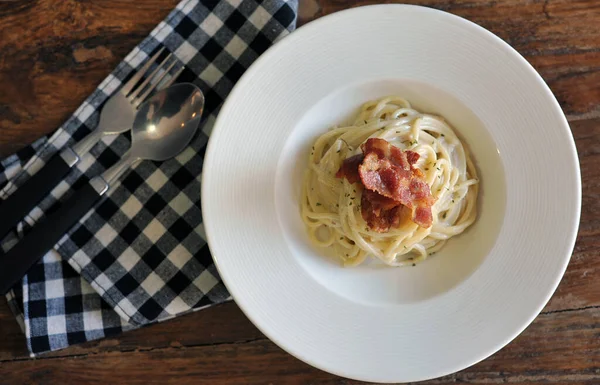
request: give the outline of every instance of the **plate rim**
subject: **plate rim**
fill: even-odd
[[[573,218],[573,224],[569,226],[571,230],[566,239],[571,253],[563,258],[560,273],[554,281],[551,290],[547,291],[545,298],[534,311],[527,321],[523,321],[520,330],[497,345],[490,348],[477,359],[465,366],[448,371],[444,371],[416,381],[423,381],[448,375],[470,367],[484,360],[499,351],[516,338],[535,320],[554,294],[565,273],[573,252],[579,229],[581,215],[582,201],[581,169],[577,150],[570,125],[557,99],[543,78],[527,60],[515,49],[502,39],[492,32],[469,20],[452,13],[424,6],[408,4],[375,4],[346,9],[329,14],[305,24],[282,39],[265,51],[246,71],[235,85],[223,104],[215,122],[207,147],[204,164],[203,181],[207,174],[211,173],[212,165],[216,148],[212,139],[221,134],[222,122],[225,118],[223,112],[227,112],[233,104],[236,96],[245,86],[254,73],[260,70],[276,51],[287,45],[293,44],[297,40],[335,19],[346,17],[352,14],[362,12],[366,9],[403,8],[410,11],[425,12],[450,18],[455,22],[473,26],[480,32],[495,40],[512,53],[511,59],[517,59],[540,84],[540,91],[544,90],[550,97],[553,103],[552,107],[561,118],[560,124],[569,134],[569,153],[574,157],[576,185],[576,205],[578,209]],[[315,359],[291,350],[284,342],[277,339],[253,312],[241,298],[240,293],[232,291],[225,278],[227,274],[220,264],[218,256],[213,255],[213,260],[224,284],[228,289],[235,302],[252,324],[271,341],[287,353],[304,362],[316,368],[341,377],[365,381],[382,382],[381,378],[373,376],[357,377],[322,365]],[[210,246],[214,238],[209,221],[203,218],[207,241]],[[201,203],[205,214],[204,206],[209,204],[205,198],[209,185],[202,182]],[[390,379],[383,382],[394,382],[398,379]]]

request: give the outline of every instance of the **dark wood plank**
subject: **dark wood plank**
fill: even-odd
[[[17,323],[4,298],[0,298],[0,362],[7,360],[18,358],[24,358],[28,356],[28,354],[23,333]]]
[[[59,127],[81,103],[128,53],[135,46],[166,16],[179,1],[171,0],[122,1],[116,0],[88,1],[63,0],[31,0],[27,1],[0,1],[0,83],[2,87],[0,94],[0,159]]]
[[[556,293],[545,311],[552,311],[579,308],[593,306],[600,306],[600,286],[594,283],[600,273],[600,261],[598,257],[600,246],[600,168],[600,119],[587,120],[571,122],[571,128],[575,138],[580,160],[582,183],[582,209],[579,232],[574,252],[566,273]]]
[[[583,209],[579,235],[569,267],[557,291],[544,311],[524,333],[495,355],[462,372],[422,384],[489,383],[533,384],[600,384],[600,286],[593,281],[599,275],[600,218],[600,94],[600,3],[593,0],[456,0],[417,0],[411,2],[449,11],[467,18],[487,28],[508,42],[527,58],[549,84],[570,119],[580,157],[583,183]],[[287,354],[266,339],[246,318],[233,302],[115,337],[76,346],[29,360],[22,334],[7,306],[0,300],[0,384],[31,383],[202,383],[257,383],[356,384],[312,368]],[[0,2],[0,84],[4,85],[0,97],[0,158],[58,127],[113,68],[176,4],[178,0],[144,0],[123,2],[118,0],[78,1],[23,0]],[[300,0],[300,24],[341,9],[378,2],[374,0]]]
[[[186,345],[172,344],[150,348],[114,352],[93,350],[77,355],[5,362],[0,365],[0,384],[28,383],[33,384],[52,382],[97,384],[115,383],[140,384],[144,383],[181,384],[215,383],[224,384],[264,384],[269,383],[344,384],[359,383],[344,380],[313,368],[287,354],[268,340],[262,338],[244,342],[215,344],[211,345],[195,344]],[[529,384],[554,383],[567,384],[598,384],[600,380],[600,339],[597,331],[600,326],[600,309],[583,310],[542,315],[524,333],[508,346],[490,358],[461,372],[422,384],[448,384],[459,383],[482,384],[498,383]]]
[[[0,2],[0,74],[3,91],[0,95],[0,156],[5,156],[59,126],[77,107],[81,102],[114,67],[167,13],[178,0],[148,0],[132,2],[105,0],[91,2],[38,0],[17,2],[11,1]],[[600,2],[580,0],[529,1],[525,0],[495,1],[474,1],[420,0],[413,3],[445,10],[467,18],[489,29],[511,44],[537,68],[556,94],[566,113],[573,118],[600,116],[600,34],[595,26],[600,24]],[[301,0],[301,24],[320,16],[350,7],[379,2],[375,0],[348,1],[344,0]],[[31,25],[30,20],[36,20],[35,26]]]

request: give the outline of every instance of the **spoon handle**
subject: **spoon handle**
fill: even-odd
[[[93,178],[90,182],[76,192],[55,211],[51,213],[39,223],[34,226],[30,232],[5,254],[0,256],[0,294],[4,294],[24,276],[30,268],[48,252],[74,224],[80,220],[94,205],[107,190],[109,185],[100,178]]]

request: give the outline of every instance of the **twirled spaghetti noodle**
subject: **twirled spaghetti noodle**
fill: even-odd
[[[309,156],[309,165],[304,180],[301,200],[301,214],[313,243],[321,247],[332,247],[346,266],[355,266],[372,256],[391,266],[414,265],[440,249],[449,238],[461,233],[475,221],[477,213],[478,180],[475,167],[466,150],[452,129],[442,118],[420,112],[412,108],[408,101],[400,97],[392,96],[365,103],[353,124],[345,127],[334,127],[316,140]],[[404,151],[409,150],[419,153],[419,158],[414,166],[421,171],[435,201],[432,207],[433,225],[427,228],[417,225],[408,217],[403,219],[399,226],[384,233],[371,230],[360,213],[361,187],[335,175],[345,159],[360,153],[360,146],[370,138],[381,138]]]

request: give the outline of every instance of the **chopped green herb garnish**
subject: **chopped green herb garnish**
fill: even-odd
[[[446,219],[447,214],[445,211],[442,216],[443,219]]]
[[[321,206],[321,203],[317,202],[316,205],[317,206]]]
[[[414,262],[412,265],[413,267],[417,265],[415,264]]]

